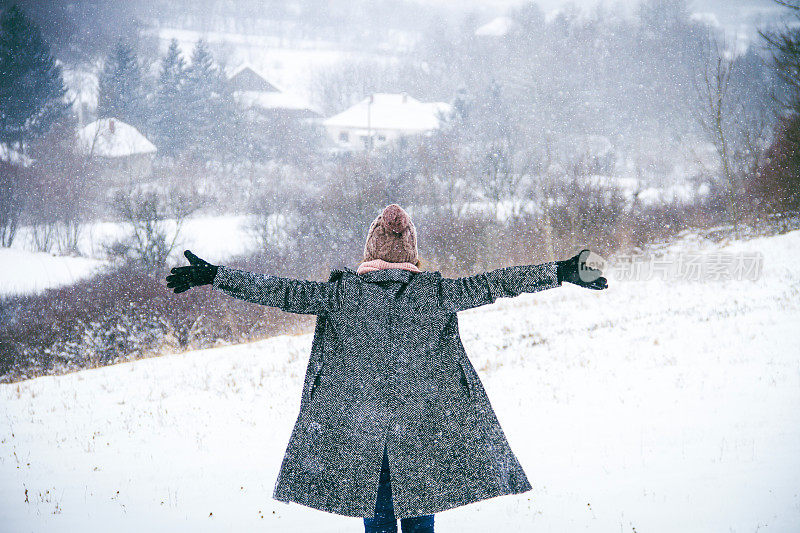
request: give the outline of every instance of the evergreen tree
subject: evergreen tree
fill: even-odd
[[[470,117],[470,108],[472,104],[469,100],[469,96],[465,88],[462,87],[457,90],[452,104],[453,110],[453,117],[462,123],[466,123]]]
[[[32,23],[18,7],[12,6],[0,14],[0,142],[17,145],[24,153],[26,137],[35,137],[47,132],[55,122],[65,117],[69,106],[63,99],[66,93],[60,68],[51,55],[49,47],[43,39],[39,28]]]
[[[690,19],[690,14],[686,0],[646,0],[638,5],[639,17],[642,29],[648,32],[654,37],[671,37],[680,32],[683,27],[687,25]]]
[[[754,194],[763,198],[766,210],[774,212],[796,212],[800,207],[800,0],[775,0],[775,2],[789,9],[796,21],[779,31],[761,34],[769,46],[776,74],[784,86],[779,89],[779,93],[783,116],[777,129],[775,138],[767,153],[766,165],[752,177]]]
[[[188,113],[190,130],[187,136],[196,150],[205,152],[204,158],[211,156],[208,151],[213,150],[213,157],[224,156],[228,151],[226,140],[231,137],[236,110],[232,92],[224,74],[214,62],[206,43],[201,39],[196,44],[193,50],[191,64],[186,71],[186,89],[184,93]]]
[[[793,24],[788,25],[781,31],[769,33],[760,32],[769,46],[771,52],[776,74],[785,85],[784,95],[780,98],[784,107],[796,116],[800,116],[800,1],[794,0],[774,0],[779,4],[788,8],[796,20]]]
[[[146,124],[144,111],[146,104],[142,70],[133,48],[120,40],[106,61],[100,76],[98,86],[98,98],[97,113],[99,118],[106,118],[115,117],[143,131]]]
[[[156,143],[162,153],[169,155],[177,155],[187,146],[189,129],[189,120],[187,108],[188,100],[186,96],[187,68],[184,60],[180,53],[177,40],[173,39],[163,60],[161,70],[156,89],[152,116],[153,122],[152,132]]]

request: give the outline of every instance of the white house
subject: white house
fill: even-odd
[[[8,163],[13,166],[29,167],[33,162],[33,160],[20,152],[3,143],[0,143],[0,160]]]
[[[228,79],[235,99],[239,107],[257,117],[278,118],[314,119],[321,118],[321,113],[299,96],[282,90],[268,80],[251,65],[245,63],[230,74]]]
[[[428,133],[439,128],[443,117],[452,112],[452,105],[442,102],[423,103],[405,94],[375,93],[342,112],[325,120],[323,124],[331,138],[342,148],[352,150],[360,150],[383,146],[404,137]]]
[[[78,133],[78,149],[83,155],[98,160],[106,176],[113,182],[119,182],[121,178],[140,178],[149,176],[152,171],[152,161],[157,149],[151,142],[134,127],[115,118],[104,118],[95,121],[80,129]]]

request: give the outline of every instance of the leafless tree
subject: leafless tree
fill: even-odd
[[[253,180],[251,187],[253,191],[249,201],[250,222],[246,229],[254,238],[262,250],[268,250],[288,240],[286,229],[287,220],[291,217],[291,208],[298,192],[287,182],[280,169],[276,168],[261,175],[259,180]]]
[[[470,177],[473,173],[474,164],[462,148],[462,141],[455,132],[448,131],[435,135],[427,142],[420,145],[416,153],[418,172],[416,176],[416,197],[419,204],[425,205],[433,217],[451,216],[460,216],[464,211],[467,203],[471,198],[469,187]]]
[[[130,225],[131,231],[130,235],[105,247],[107,255],[135,261],[147,267],[164,267],[169,255],[178,243],[182,228],[188,216],[199,208],[197,202],[179,190],[174,189],[167,192],[152,190],[136,186],[130,186],[116,193],[113,206],[123,221]]]
[[[731,91],[731,78],[736,65],[736,57],[729,51],[724,39],[709,34],[707,41],[706,58],[698,77],[695,81],[695,88],[698,98],[692,110],[695,119],[717,151],[723,175],[727,188],[728,214],[734,224],[734,234],[738,236],[738,222],[737,201],[738,183],[732,160],[730,122],[737,105]]]
[[[512,202],[510,217],[519,216],[519,207],[516,201],[519,195],[519,190],[527,171],[532,167],[531,155],[517,150],[513,143],[507,140],[492,142],[487,148],[479,165],[482,170],[479,182],[492,204],[495,219],[499,216],[501,204],[505,201]]]
[[[33,245],[37,250],[49,252],[55,246],[61,254],[79,255],[78,245],[82,233],[87,212],[87,200],[93,177],[91,169],[92,162],[75,153],[76,135],[71,126],[66,124],[56,124],[43,138],[32,140],[29,144],[29,150],[34,156],[30,171],[31,180],[25,213],[25,218],[30,228]]]
[[[416,64],[410,61],[400,61],[391,65],[384,62],[360,60],[361,61],[344,61],[316,71],[310,81],[311,91],[315,98],[315,103],[327,114],[339,113],[374,92],[397,92],[402,89],[415,97],[425,99],[427,95],[426,73]]]
[[[16,235],[21,215],[27,195],[27,187],[29,183],[29,170],[5,160],[0,160],[0,245],[4,247],[10,247]]]

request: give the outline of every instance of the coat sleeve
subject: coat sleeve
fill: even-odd
[[[493,303],[498,297],[514,297],[524,292],[531,293],[551,288],[560,287],[562,283],[558,281],[556,261],[534,265],[512,266],[467,277],[457,278],[446,278],[440,277],[438,284],[438,305],[451,313],[479,306]]]
[[[321,314],[337,310],[340,306],[339,281],[321,282],[303,280],[267,275],[220,266],[212,283],[212,287],[232,297],[267,306],[276,307],[288,312],[302,314]]]

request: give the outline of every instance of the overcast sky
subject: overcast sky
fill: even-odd
[[[747,20],[757,13],[770,12],[776,12],[782,9],[771,0],[690,0],[688,4],[692,12],[709,12],[714,14],[725,24]],[[454,8],[463,7],[480,11],[501,13],[510,7],[527,3],[527,0],[419,0],[427,3],[431,1]],[[535,2],[546,11],[552,10],[570,4],[589,9],[601,2],[608,7],[616,7],[632,12],[640,0],[539,0]]]

